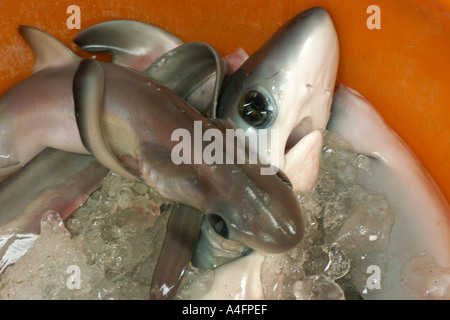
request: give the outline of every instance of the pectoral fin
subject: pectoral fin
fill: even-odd
[[[167,230],[163,246],[153,276],[150,294],[150,299],[173,299],[175,296],[185,273],[188,269],[192,254],[195,248],[204,216],[201,212],[193,208],[179,204],[174,204],[172,208],[168,223]]]

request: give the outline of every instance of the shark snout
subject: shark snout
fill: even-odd
[[[303,236],[304,230],[304,226],[301,211],[297,200],[294,194],[288,185],[281,181],[276,189],[273,187],[271,194],[258,194],[252,190],[247,190],[239,193],[242,201],[230,202],[222,202],[206,215],[217,234],[227,239],[242,243],[255,250],[266,253],[277,253],[284,252],[298,245]]]

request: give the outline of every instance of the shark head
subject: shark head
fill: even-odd
[[[333,23],[328,13],[323,8],[312,8],[297,15],[283,26],[233,74],[223,89],[218,106],[218,118],[231,118],[237,126],[245,130],[253,131],[258,135],[262,129],[274,130],[278,130],[279,142],[275,145],[268,145],[266,150],[259,150],[260,154],[283,169],[287,164],[290,149],[298,167],[312,167],[303,171],[318,172],[318,161],[310,161],[318,158],[321,146],[321,137],[318,133],[324,130],[329,119],[338,63],[338,39]],[[302,174],[298,177],[290,177],[295,189],[307,189],[311,185],[306,186],[301,184]]]
[[[302,238],[304,229],[303,218],[298,201],[287,179],[279,169],[275,175],[261,176],[259,166],[246,164],[246,165],[235,166],[232,170],[227,170],[226,165],[218,166],[215,170],[216,176],[208,179],[214,183],[208,186],[209,194],[218,196],[203,196],[203,211],[209,223],[217,234],[227,240],[244,245],[257,251],[268,253],[278,253],[287,251],[298,245]],[[227,243],[221,240],[221,247],[226,247]],[[224,180],[225,172],[229,172]]]

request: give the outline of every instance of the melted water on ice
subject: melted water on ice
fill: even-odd
[[[373,293],[372,286],[367,286],[369,276],[367,268],[374,265],[384,270],[387,260],[387,248],[389,241],[389,235],[393,221],[393,214],[383,194],[379,192],[370,192],[361,186],[370,184],[371,175],[370,160],[365,156],[356,154],[346,142],[336,134],[327,131],[324,136],[324,143],[316,189],[311,192],[298,195],[303,214],[307,225],[305,236],[301,244],[292,250],[283,254],[267,256],[262,267],[262,280],[265,297],[271,299],[355,299],[364,298]]]
[[[163,210],[169,202],[142,183],[127,180],[111,172],[105,180],[102,188],[92,194],[85,204],[72,214],[66,222],[66,227],[72,238],[58,228],[42,228],[41,234],[29,251],[14,266],[7,269],[0,280],[0,299],[145,299],[149,293],[149,286],[164,237],[168,214]],[[79,288],[75,288],[66,282],[74,280],[73,265],[81,278]]]
[[[112,173],[106,179],[102,188],[94,193],[87,202],[66,221],[66,226],[72,237],[58,228],[45,229],[28,253],[2,275],[0,283],[0,299],[10,298],[15,299],[148,299],[151,279],[164,237],[168,214],[165,209],[169,202],[144,184],[127,180]],[[291,251],[281,254],[267,256],[262,265],[262,281],[265,297],[271,299],[357,299],[371,294],[371,289],[367,287],[367,268],[372,264],[384,269],[389,234],[394,218],[383,195],[375,190],[367,191],[371,178],[369,158],[356,154],[338,135],[327,132],[324,136],[324,144],[321,161],[321,167],[316,189],[310,193],[298,195],[307,226],[304,241]],[[215,272],[193,268],[187,272],[177,298],[182,299],[198,297],[210,290]],[[75,290],[67,283],[74,281],[71,266],[79,267],[80,289]]]

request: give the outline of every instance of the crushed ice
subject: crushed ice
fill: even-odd
[[[14,266],[7,268],[0,278],[0,299],[147,299],[152,276],[164,237],[168,214],[165,209],[169,202],[143,183],[130,181],[111,173],[107,177],[103,186],[62,225],[54,224],[52,228],[46,228],[27,253]],[[367,288],[367,266],[376,265],[383,269],[387,259],[386,253],[393,220],[393,215],[384,196],[376,190],[369,190],[371,176],[370,161],[367,157],[354,153],[347,143],[334,133],[325,132],[320,172],[315,190],[307,194],[297,194],[307,225],[304,241],[291,251],[282,254],[266,256],[262,266],[262,281],[265,298],[270,299],[355,299],[369,297],[372,291]],[[214,271],[193,268],[187,272],[177,298],[182,299],[199,297],[208,291],[214,278]],[[80,289],[73,290],[68,281],[74,276],[69,271],[71,266],[79,267]]]
[[[106,179],[101,189],[93,193],[86,203],[81,207],[66,221],[66,225],[54,224],[52,228],[47,228],[44,220],[41,226],[41,234],[29,251],[14,266],[7,269],[0,279],[0,299],[144,299],[148,296],[150,283],[164,235],[167,216],[164,209],[168,202],[144,184],[127,180],[111,172]],[[69,272],[74,265],[79,272],[80,280],[79,289],[67,284],[75,275]]]

